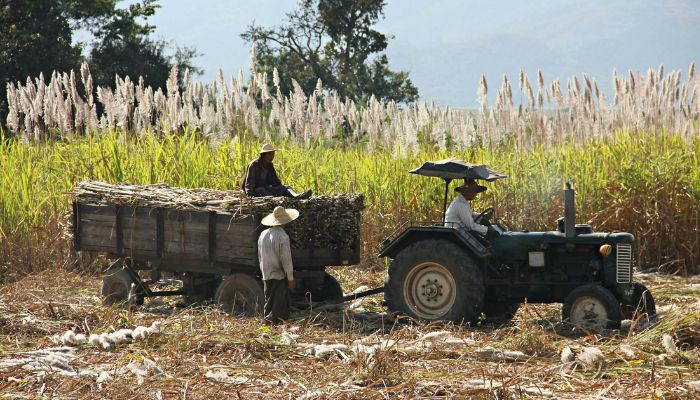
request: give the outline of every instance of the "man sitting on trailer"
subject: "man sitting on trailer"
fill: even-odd
[[[445,216],[445,226],[452,227],[462,227],[470,231],[475,231],[485,236],[488,230],[487,226],[482,225],[474,221],[476,215],[473,213],[469,202],[475,199],[478,193],[488,190],[485,186],[478,185],[474,180],[468,180],[465,184],[454,189],[458,194],[447,209]]]
[[[308,190],[300,194],[295,193],[290,187],[283,185],[278,177],[273,164],[273,162],[276,150],[272,144],[265,144],[261,149],[259,158],[250,163],[246,172],[242,186],[242,190],[249,196],[253,197],[258,196],[279,196],[292,197],[302,199],[306,199],[311,196],[312,191]]]
[[[262,219],[262,224],[270,227],[262,232],[258,240],[258,257],[263,280],[265,301],[264,308],[264,324],[269,325],[277,324],[289,318],[289,308],[290,302],[289,289],[295,289],[296,285],[293,273],[290,240],[284,228],[289,223],[298,218],[299,212],[294,209],[286,209],[278,205],[271,213]]]

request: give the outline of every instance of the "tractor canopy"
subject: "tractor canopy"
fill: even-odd
[[[449,158],[437,161],[428,161],[418,168],[411,170],[410,173],[432,177],[439,177],[446,180],[461,179],[469,180],[472,179],[482,179],[490,182],[507,177],[507,176],[496,172],[490,169],[490,167],[484,164],[474,164],[465,162],[456,158]]]

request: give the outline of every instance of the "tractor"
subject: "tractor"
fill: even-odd
[[[508,231],[494,219],[494,208],[489,208],[474,218],[476,222],[490,227],[485,235],[467,230],[457,224],[444,222],[449,184],[456,179],[493,181],[507,177],[482,164],[471,164],[452,158],[427,162],[410,172],[418,175],[442,178],[446,184],[442,221],[407,224],[407,228],[382,242],[379,256],[392,259],[385,284],[385,300],[389,309],[423,321],[445,320],[463,323],[488,318],[509,320],[523,303],[563,303],[562,318],[569,323],[590,330],[619,329],[622,319],[653,318],[656,314],[653,296],[645,286],[633,281],[635,242],[633,234],[621,232],[603,233],[594,231],[589,224],[575,224],[575,193],[568,181],[564,192],[564,217],[556,220],[556,230],[543,232]]]

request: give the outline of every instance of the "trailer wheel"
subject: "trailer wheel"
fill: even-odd
[[[563,307],[562,314],[563,320],[590,330],[600,331],[606,329],[619,329],[621,320],[621,309],[620,304],[613,294],[604,287],[596,285],[584,285],[573,290],[566,298]]]
[[[424,320],[451,320],[459,323],[473,321],[479,316],[483,305],[484,292],[483,273],[467,253],[454,243],[442,240],[422,240],[407,247],[398,254],[389,267],[385,297],[389,310],[400,311],[412,317]]]
[[[323,283],[319,286],[315,285],[308,289],[311,294],[311,300],[315,302],[324,301],[334,299],[342,298],[344,294],[341,286],[337,279],[328,273],[328,272],[324,272]]]
[[[486,316],[487,321],[507,322],[513,319],[518,310],[520,306],[520,303],[494,302],[485,302],[482,309],[483,314]]]
[[[183,288],[186,288],[187,294],[183,297],[186,304],[197,304],[211,301],[215,297],[216,291],[221,282],[221,278],[213,276],[190,276],[188,277],[183,277]]]
[[[119,259],[110,266],[103,277],[102,288],[101,292],[104,305],[112,305],[128,301],[129,293],[133,284],[135,287],[135,295],[134,302],[138,305],[143,305],[144,301],[144,296],[143,291],[136,283],[135,279],[130,272],[124,268],[124,260]]]
[[[216,303],[220,306],[223,311],[232,315],[256,316],[262,313],[264,297],[263,289],[261,283],[254,277],[250,275],[242,273],[234,273],[223,278],[216,291],[215,296]]]
[[[652,294],[643,284],[634,282],[633,303],[630,305],[622,305],[622,315],[624,319],[629,319],[636,320],[639,318],[645,318],[652,320],[656,318],[656,310],[655,301]]]

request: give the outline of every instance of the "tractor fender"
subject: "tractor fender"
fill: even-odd
[[[467,250],[471,254],[479,261],[484,261],[492,255],[490,248],[484,245],[466,230],[451,227],[437,226],[427,226],[425,227],[410,227],[393,239],[385,241],[378,256],[394,259],[403,249],[416,242],[428,239],[440,239],[452,242]]]

